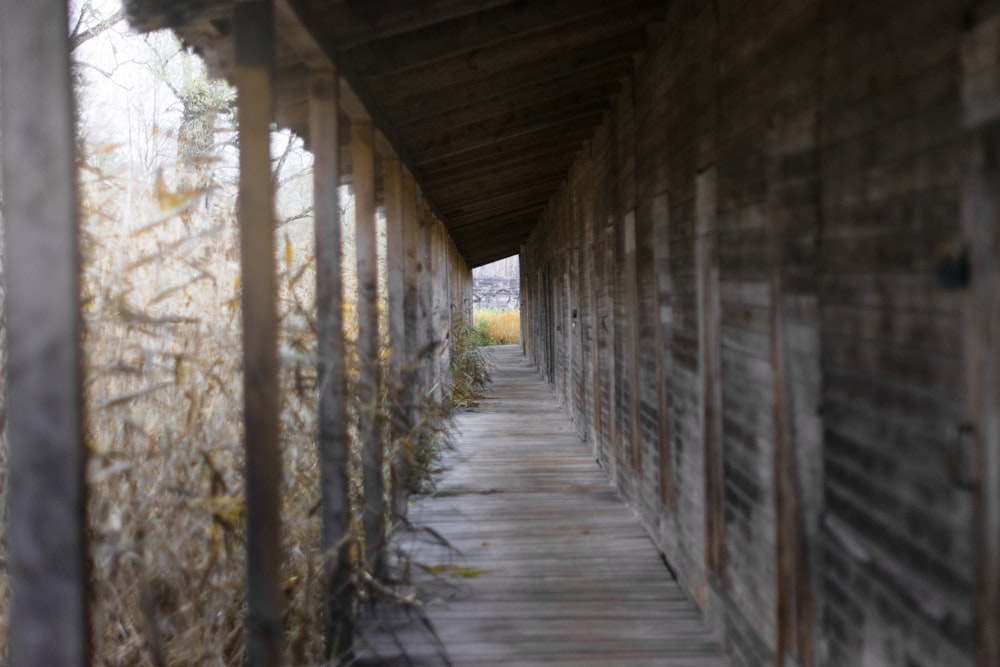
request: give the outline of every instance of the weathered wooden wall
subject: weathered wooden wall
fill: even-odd
[[[600,130],[584,150],[521,253],[525,348],[551,383],[609,474],[640,515],[691,596],[722,629],[740,664],[860,665],[917,666],[974,664],[995,665],[998,592],[996,381],[983,367],[996,345],[996,261],[996,135],[1000,22],[984,4],[931,1],[827,4],[818,0],[671,2]],[[974,247],[969,286],[961,279],[964,246]]]

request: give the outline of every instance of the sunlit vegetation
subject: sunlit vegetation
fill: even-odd
[[[482,330],[489,339],[489,345],[503,345],[520,343],[520,311],[516,310],[511,311],[491,310],[482,309],[474,311],[474,321],[475,327]]]
[[[225,84],[207,80],[203,64],[167,34],[132,36],[121,22],[110,24],[74,54],[78,62],[86,423],[89,540],[92,564],[92,650],[95,665],[243,665],[245,575],[239,262],[236,217],[236,162],[233,93]],[[273,140],[279,291],[283,489],[283,570],[288,654],[293,664],[322,663],[322,562],[315,432],[317,395],[311,159],[299,140],[282,133]],[[387,469],[399,455],[414,463],[406,485],[419,490],[445,442],[446,413],[428,403],[417,407],[420,418],[412,431],[384,444]],[[347,191],[342,189],[348,366],[356,369],[353,258],[353,211]],[[0,664],[6,664],[8,581],[0,559]],[[118,11],[115,3],[86,3],[76,9],[83,23],[97,25]],[[356,429],[357,404],[347,405],[355,460],[351,474],[356,510],[361,494]],[[354,576],[358,604],[379,589],[357,561]],[[385,378],[380,408],[386,418],[401,389]],[[462,387],[457,405],[469,404],[486,383],[483,369],[470,389]],[[0,449],[0,493],[4,485],[5,443]],[[362,553],[360,533],[354,535],[356,554]],[[349,386],[347,395],[354,402],[359,393]]]

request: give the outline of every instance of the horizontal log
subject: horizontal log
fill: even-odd
[[[584,146],[584,142],[592,136],[594,129],[590,125],[550,136],[544,133],[520,138],[496,145],[492,144],[454,156],[448,159],[429,160],[424,163],[424,173],[428,174],[452,171],[459,169],[467,169],[471,171],[486,166],[521,160],[528,160],[562,151],[579,150]]]
[[[578,116],[552,118],[505,132],[500,132],[491,137],[472,137],[422,146],[413,151],[423,166],[432,161],[455,159],[467,153],[483,149],[497,152],[514,151],[531,146],[538,142],[551,140],[560,136],[575,134],[579,130],[587,129],[587,136],[602,122],[605,115],[603,111],[590,110]]]
[[[391,118],[402,131],[406,131],[406,126],[430,118],[440,118],[455,126],[490,115],[500,106],[514,109],[526,104],[537,103],[589,87],[601,82],[610,88],[608,95],[615,93],[620,87],[620,79],[632,73],[633,65],[630,55],[619,54],[611,60],[600,58],[597,62],[581,63],[559,70],[553,70],[548,77],[525,84],[523,74],[515,81],[516,70],[508,73],[515,85],[514,89],[505,87],[504,77],[492,77],[490,86],[477,84],[455,86],[437,90],[425,95],[418,94],[408,98],[392,108]]]
[[[568,24],[581,24],[589,22],[596,13],[598,21],[611,10],[621,17],[638,13],[642,5],[650,6],[650,1],[638,3],[634,0],[550,0],[542,3],[519,2],[500,6],[451,20],[409,31],[404,35],[373,41],[340,51],[341,58],[358,71],[374,75],[407,70],[449,57],[469,52],[473,49],[481,50],[499,42],[523,39],[527,34],[560,28]]]
[[[478,118],[468,114],[462,122],[458,122],[453,118],[432,118],[407,126],[406,133],[409,140],[414,142],[428,138],[440,136],[448,136],[456,133],[483,134],[520,125],[527,124],[538,119],[562,115],[574,114],[584,108],[608,108],[609,99],[619,86],[618,82],[608,83],[602,81],[588,87],[547,99],[516,105],[498,101],[486,108],[480,107]]]
[[[552,175],[565,172],[574,160],[575,152],[565,151],[540,159],[529,161],[514,161],[489,169],[485,169],[474,174],[453,173],[439,179],[427,182],[427,187],[437,196],[443,197],[447,192],[462,191],[470,188],[493,187],[493,183],[502,183],[512,176],[520,180],[532,180],[543,175]]]
[[[633,53],[643,46],[636,34],[613,36],[587,44],[586,49],[563,51],[547,51],[533,58],[524,58],[516,64],[510,64],[505,68],[495,67],[491,70],[481,70],[469,73],[474,75],[463,80],[433,75],[433,68],[412,73],[410,77],[392,77],[372,80],[367,82],[368,87],[379,96],[386,108],[403,112],[410,106],[407,100],[423,98],[439,94],[450,97],[455,91],[464,90],[469,101],[492,95],[504,95],[531,85],[553,80],[572,72],[624,59],[631,60]],[[419,79],[411,76],[420,73]]]

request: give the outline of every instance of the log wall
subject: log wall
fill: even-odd
[[[521,251],[525,348],[555,390],[614,483],[637,511],[687,591],[725,635],[739,665],[919,666],[976,664],[995,664],[997,603],[996,490],[995,386],[982,369],[996,317],[987,314],[996,291],[995,143],[999,20],[986,5],[933,0],[833,4],[814,0],[671,2],[613,106]],[[978,247],[966,277],[968,247]]]

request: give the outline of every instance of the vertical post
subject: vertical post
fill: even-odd
[[[3,100],[3,163],[6,191],[8,371],[9,505],[9,549],[12,601],[9,637],[12,665],[86,665],[89,660],[85,515],[85,453],[81,433],[81,376],[79,342],[79,253],[73,110],[65,0],[41,0],[29,3],[9,0],[0,3],[0,67]]]
[[[272,118],[273,34],[273,6],[271,0],[254,0],[235,3],[234,22],[240,153],[239,214],[241,259],[244,374],[244,415],[246,462],[247,552],[248,583],[247,620],[247,664],[262,667],[281,664],[283,643],[282,600],[279,583],[280,553],[280,502],[281,468],[279,445],[279,388],[276,346],[277,336],[273,198],[270,164],[270,123]]]
[[[365,533],[365,559],[367,567],[374,576],[381,577],[385,571],[384,548],[385,539],[383,461],[381,430],[378,414],[379,386],[379,346],[377,248],[376,241],[375,196],[374,130],[371,121],[354,119],[351,124],[351,143],[355,205],[357,274],[358,349],[359,369],[357,394],[359,398],[359,434],[361,439],[364,501],[363,522]]]
[[[719,287],[719,272],[716,245],[716,214],[717,172],[714,166],[698,174],[696,182],[696,259],[699,329],[699,364],[701,379],[701,423],[705,476],[706,563],[709,572],[719,577],[723,577],[725,562],[724,467],[721,426],[721,358]]]
[[[1000,663],[1000,230],[1000,197],[996,185],[1000,172],[1000,89],[996,56],[1000,53],[1000,16],[990,16],[964,34],[962,46],[962,101],[964,127],[971,138],[963,182],[961,240],[941,259],[960,262],[967,252],[969,280],[964,300],[963,343],[966,398],[966,422],[960,429],[952,474],[956,482],[972,481],[975,522],[972,535],[975,544],[976,578],[977,667],[994,667]]]
[[[398,462],[400,467],[396,480],[408,493],[411,483],[410,474],[416,435],[414,428],[419,421],[419,345],[417,301],[418,287],[417,251],[418,215],[416,204],[416,185],[410,174],[404,174],[402,180],[402,239],[404,255],[404,272],[403,277],[404,291],[403,300],[404,322],[404,361],[403,368],[404,400],[406,408],[407,430]],[[404,517],[406,512],[405,496],[397,498],[396,517]]]
[[[353,640],[353,616],[351,612],[352,576],[349,539],[351,522],[350,495],[348,476],[349,444],[347,433],[345,347],[343,325],[343,284],[341,268],[341,225],[339,201],[338,81],[335,72],[327,71],[310,74],[310,134],[314,155],[314,223],[317,271],[316,278],[318,369],[318,453],[320,473],[322,548],[324,560],[327,657],[346,658],[350,656]]]
[[[642,440],[640,415],[641,395],[639,371],[639,352],[640,336],[639,309],[636,226],[636,215],[634,210],[625,214],[623,236],[624,282],[627,336],[626,343],[627,361],[625,371],[628,376],[629,398],[629,461],[635,470],[641,470],[642,462]],[[641,474],[638,478],[641,485]]]
[[[404,244],[404,193],[402,168],[399,159],[385,157],[383,161],[385,201],[388,328],[390,352],[389,363],[389,377],[391,396],[389,424],[392,446],[392,476],[391,493],[393,518],[405,517],[405,493],[402,486],[406,476],[405,440],[409,431],[408,414],[408,400],[404,378],[404,367],[407,358],[406,339],[405,286],[404,282],[406,255]]]
[[[429,282],[428,292],[429,316],[428,320],[430,349],[429,368],[431,392],[435,402],[440,402],[443,393],[442,380],[440,369],[440,315],[439,311],[441,302],[439,291],[440,279],[440,239],[439,230],[440,222],[432,213],[426,230],[427,236],[426,257]]]
[[[433,318],[433,302],[432,259],[431,255],[433,226],[433,215],[424,207],[421,211],[420,229],[418,233],[418,266],[419,279],[418,290],[419,344],[423,390],[435,398],[433,366],[435,362],[435,344]]]
[[[669,196],[665,193],[652,200],[654,243],[653,279],[656,311],[654,319],[656,353],[658,437],[660,499],[672,513],[677,511],[676,491],[673,467],[673,456],[671,443],[670,398],[669,383],[671,352],[668,348],[671,344],[670,323],[672,319],[668,310],[670,287],[669,234]]]
[[[774,664],[778,667],[785,665],[788,657],[797,659],[796,664],[812,667],[814,660],[812,635],[814,611],[802,502],[798,483],[797,458],[786,356],[783,285],[780,264],[776,257],[771,279],[771,332],[772,392],[774,459],[774,487],[776,566],[776,632]]]

